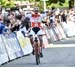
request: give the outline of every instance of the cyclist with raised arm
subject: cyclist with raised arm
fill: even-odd
[[[36,7],[35,6],[34,11],[32,14],[30,19],[31,23],[31,28],[30,35],[33,35],[34,37],[34,33],[38,35],[43,35],[44,33],[42,30],[42,20],[40,12],[39,14],[39,9],[40,8]],[[43,57],[42,50],[42,43],[43,45],[42,40],[42,36],[39,36],[40,44],[40,57]],[[30,37],[32,45],[34,46],[33,43],[33,37]],[[34,54],[34,51],[33,52]]]

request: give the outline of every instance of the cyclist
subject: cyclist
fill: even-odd
[[[44,33],[42,30],[42,24],[41,20],[42,22],[41,14],[39,12],[39,8],[37,7],[34,8],[34,14],[33,12],[30,18],[31,24],[31,28],[30,35],[33,35],[34,37],[34,34],[43,35]],[[40,44],[40,57],[43,57],[42,50],[42,43],[43,45],[42,40],[42,36],[39,36]],[[33,43],[33,37],[30,37],[32,45],[34,46]],[[34,51],[33,52],[34,54]]]

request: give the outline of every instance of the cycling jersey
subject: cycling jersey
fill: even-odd
[[[39,13],[37,14],[32,14],[31,19],[30,17],[31,25],[32,31],[31,29],[30,35],[36,34],[41,35],[45,34],[44,33],[41,28],[43,27],[41,22],[42,20],[42,18],[40,14]]]
[[[32,27],[37,27],[41,28],[42,27],[41,24],[41,18],[40,14],[32,14],[31,21],[31,27],[34,28]]]

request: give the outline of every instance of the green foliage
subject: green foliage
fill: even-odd
[[[50,4],[54,3],[55,4],[59,2],[60,3],[65,3],[65,0],[48,0],[47,3]]]
[[[74,7],[74,0],[69,0],[69,9]]]
[[[51,8],[53,6],[61,8],[66,7],[68,7],[69,6],[68,1],[70,0],[49,0],[45,3],[47,3],[47,8]],[[55,2],[54,3],[54,1],[55,1]]]
[[[17,1],[24,1],[35,2],[37,0],[14,0]]]
[[[14,5],[15,7],[14,0],[0,0],[0,2],[1,6],[6,7],[14,7]]]
[[[3,6],[6,6],[7,2],[6,0],[0,0],[0,4]]]
[[[47,8],[51,8],[52,6],[59,7],[68,7],[68,1],[70,0],[50,0],[46,1],[46,6]],[[15,0],[0,0],[0,4],[5,7],[15,7],[14,2]],[[43,0],[16,0],[17,1],[23,1],[36,2],[40,2],[36,5],[35,3],[34,7],[37,6],[40,8],[40,11],[44,10],[43,9]]]
[[[41,0],[36,0],[34,1],[39,2]]]

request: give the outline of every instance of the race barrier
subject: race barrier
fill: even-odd
[[[55,27],[51,27],[46,29],[46,26],[45,29],[47,35],[47,39],[50,39],[52,42],[57,41],[63,40],[67,38],[75,37],[75,22],[69,21],[66,22],[68,23],[64,22],[57,23]]]
[[[31,45],[30,41],[28,37],[24,37],[22,33],[19,31],[17,33],[17,37],[19,41],[21,48],[24,54],[25,55],[31,53],[33,49]]]
[[[46,36],[43,36],[42,38],[43,42],[43,46],[44,48],[48,48],[50,46],[48,42],[48,40]]]
[[[66,37],[65,33],[64,32],[63,28],[62,28],[60,23],[57,24],[57,28],[59,31],[59,33],[61,37],[61,39],[65,39]]]
[[[66,36],[68,37],[72,37],[73,36],[73,32],[69,24],[65,23],[66,22],[61,22],[63,30],[64,30]]]
[[[3,42],[2,39],[1,34],[0,36],[0,65],[4,63],[9,61],[9,60],[8,56],[7,51]]]
[[[11,60],[12,60],[19,57],[23,56],[23,53],[21,49],[18,41],[15,34],[13,33],[12,33],[7,36],[2,36],[3,40],[3,42],[4,42],[8,52],[9,58]]]
[[[25,38],[23,35],[18,32],[16,33],[18,34],[12,33],[8,35],[5,35],[1,34],[0,37],[0,58],[1,62],[0,60],[0,65],[2,65],[2,64],[17,58],[19,58],[25,55],[32,53],[33,49],[31,45],[30,41],[28,37]]]

